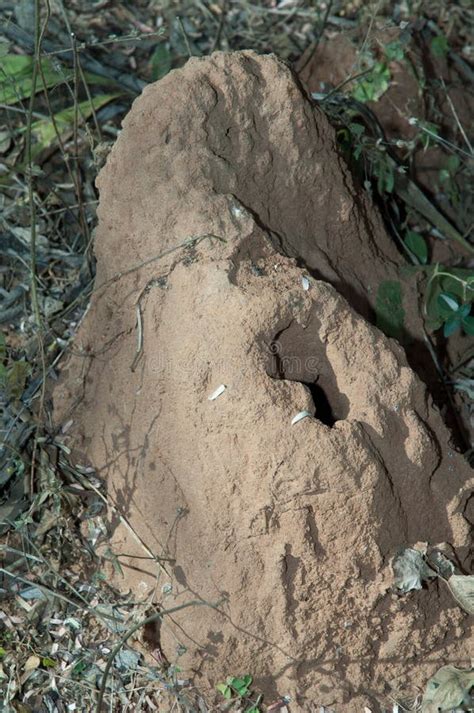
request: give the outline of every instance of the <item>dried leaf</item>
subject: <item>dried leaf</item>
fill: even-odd
[[[421,589],[423,580],[437,576],[435,572],[427,565],[421,553],[417,550],[410,548],[403,549],[395,558],[392,565],[395,577],[395,586],[403,592]]]
[[[422,703],[422,713],[434,713],[451,711],[461,705],[474,683],[474,669],[468,670],[462,670],[450,665],[441,668],[437,672],[428,682]]]
[[[455,572],[455,568],[453,564],[440,550],[435,550],[429,554],[429,563],[434,566],[440,575],[442,577],[447,580]]]
[[[24,666],[24,671],[27,672],[31,671],[39,667],[41,662],[39,657],[35,655],[31,655],[27,660]]]
[[[129,649],[130,650],[121,650],[116,656],[114,661],[114,665],[118,668],[123,669],[127,671],[131,671],[136,669],[139,663],[141,657],[139,653],[136,652]]]
[[[453,575],[447,580],[448,587],[456,600],[467,613],[474,614],[474,575]]]

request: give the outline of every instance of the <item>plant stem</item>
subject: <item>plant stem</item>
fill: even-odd
[[[32,157],[32,128],[34,103],[38,78],[40,57],[41,30],[40,29],[40,0],[35,0],[35,25],[34,54],[32,80],[27,119],[26,144],[26,156],[28,168],[28,192],[31,226],[30,249],[30,265],[31,273],[30,277],[31,287],[31,297],[32,307],[35,318],[37,329],[41,332],[42,323],[38,300],[36,274],[37,269],[36,256],[36,208],[34,198],[33,164]]]

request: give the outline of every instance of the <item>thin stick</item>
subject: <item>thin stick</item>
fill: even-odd
[[[373,25],[377,16],[379,9],[381,0],[377,0],[374,11],[371,15],[368,29],[364,39],[360,48],[358,52],[358,56],[357,65],[360,66],[360,62],[362,57],[364,53],[370,37],[372,30]]]
[[[39,406],[39,419],[34,440],[29,480],[29,492],[32,497],[34,490],[34,474],[39,432],[39,423],[44,410],[44,403],[46,384],[46,365],[43,340],[43,327],[38,298],[37,279],[36,240],[37,236],[36,227],[36,206],[34,198],[33,160],[32,153],[32,128],[34,104],[39,71],[42,71],[40,57],[42,40],[49,20],[49,3],[47,3],[47,11],[43,25],[40,24],[40,0],[35,0],[35,24],[34,55],[32,81],[28,112],[26,139],[26,151],[28,170],[28,196],[31,226],[30,251],[31,289],[31,297],[32,307],[36,322],[38,349],[40,356],[42,373],[43,374]]]
[[[210,51],[211,55],[218,47],[223,29],[227,11],[227,0],[224,0],[222,5],[220,18],[218,28]]]
[[[63,0],[58,0],[63,18],[69,35],[74,38],[73,48],[76,55],[73,60],[77,65],[81,79],[89,101],[94,122],[99,138],[100,140],[102,138],[101,133],[100,126],[98,122],[90,91],[82,66],[75,36],[72,29],[67,13],[65,9]]]
[[[191,246],[196,245],[203,240],[208,239],[216,239],[222,242],[226,242],[224,238],[211,234],[206,234],[201,236],[192,236],[181,243],[173,247],[167,249],[161,253],[131,267],[121,272],[117,273],[93,290],[93,294],[99,292],[111,284],[128,275],[151,264],[180,249]]]
[[[76,194],[79,205],[79,214],[85,240],[87,247],[90,243],[90,233],[86,215],[83,207],[82,190],[82,181],[79,166],[79,150],[78,133],[79,111],[79,99],[78,95],[79,89],[79,78],[78,57],[76,45],[76,39],[74,33],[71,33],[71,42],[73,51],[74,103],[73,137],[74,151],[74,171],[76,178]]]
[[[189,57],[190,58],[193,56],[191,48],[189,42],[181,17],[178,16],[177,19],[179,25],[184,38]]]
[[[40,62],[40,54],[42,30],[40,28],[40,0],[35,0],[35,39],[33,69],[31,91],[28,111],[26,137],[26,153],[28,168],[28,192],[31,226],[30,250],[31,270],[31,301],[37,327],[40,332],[42,325],[41,315],[39,308],[36,278],[37,265],[36,260],[36,207],[34,199],[33,163],[32,154],[32,127],[34,103],[38,78]]]
[[[114,501],[111,494],[108,494],[107,499],[91,482],[87,481],[87,487],[93,490],[102,500],[107,507],[112,509],[118,516],[122,524],[126,527],[133,537],[141,546],[147,554],[149,558],[157,564],[160,570],[166,574],[169,578],[170,575],[161,561],[173,561],[168,558],[162,558],[154,554],[128,521]]]
[[[442,85],[444,89],[446,97],[458,127],[465,142],[472,156],[473,153],[473,148],[465,132],[464,128],[461,123],[453,103],[446,87],[445,83],[443,79],[441,79]]]
[[[134,372],[139,359],[143,349],[143,325],[140,300],[139,300],[136,307],[137,323],[137,347],[135,356],[131,366],[131,371]]]

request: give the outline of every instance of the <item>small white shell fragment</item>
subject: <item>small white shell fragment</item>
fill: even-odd
[[[234,217],[239,218],[243,217],[244,211],[241,205],[233,204],[231,207],[231,211],[234,216]]]
[[[61,431],[64,434],[66,434],[74,423],[73,419],[72,419],[68,421],[62,426]]]
[[[307,417],[311,417],[311,413],[306,410],[303,410],[296,414],[293,418],[291,422],[291,426],[297,423],[303,419]]]
[[[223,384],[221,384],[208,398],[209,401],[212,401],[219,397],[226,389],[226,386]]]
[[[309,290],[310,286],[310,282],[307,276],[302,276],[301,281],[302,286],[305,291]]]

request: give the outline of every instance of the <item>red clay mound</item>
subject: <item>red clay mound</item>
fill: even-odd
[[[448,434],[424,387],[408,366],[402,349],[353,311],[369,312],[379,282],[396,273],[397,257],[364,198],[356,195],[347,172],[336,154],[331,127],[304,97],[287,67],[273,57],[244,52],[190,60],[184,69],[147,88],[134,105],[99,180],[101,202],[95,248],[98,261],[97,289],[79,333],[56,400],[58,421],[72,413],[74,444],[107,480],[110,493],[153,555],[174,559],[164,563],[167,574],[149,564],[146,569],[157,577],[155,601],[167,607],[197,599],[219,604],[219,611],[205,606],[185,610],[166,620],[157,636],[165,657],[174,662],[181,646],[180,667],[202,687],[209,689],[228,674],[253,673],[256,687],[271,696],[290,694],[292,712],[323,705],[342,711],[377,710],[386,693],[403,688],[415,693],[444,661],[463,666],[470,656],[467,616],[436,580],[424,590],[402,597],[392,592],[391,559],[401,545],[449,542],[465,559],[469,525],[463,516],[469,472],[461,457],[448,448]],[[134,597],[144,594],[144,582],[156,584],[145,572],[143,559],[121,558]],[[121,525],[114,533],[116,551],[143,557],[144,551]]]

